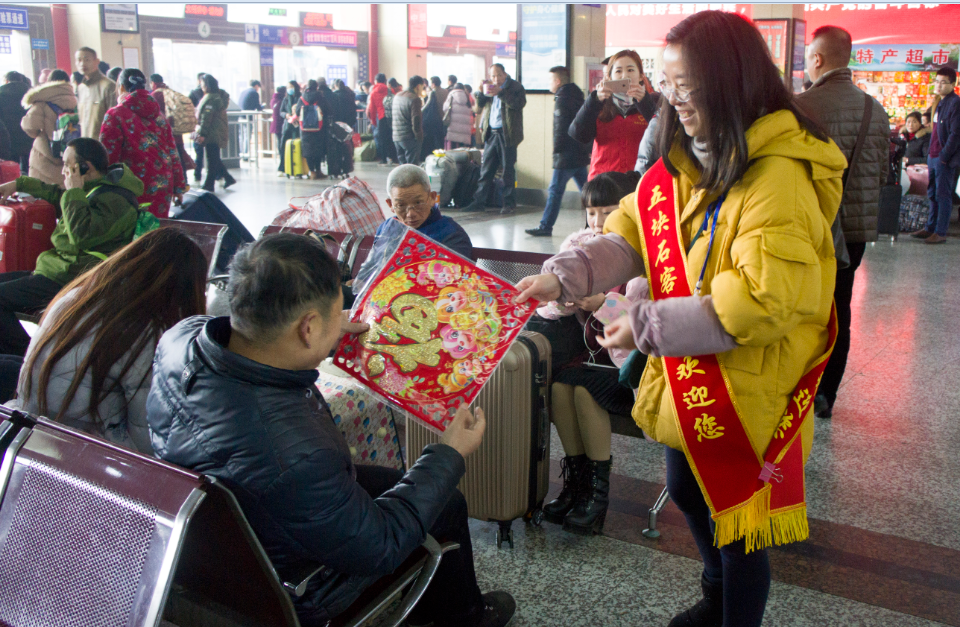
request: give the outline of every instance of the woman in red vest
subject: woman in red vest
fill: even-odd
[[[605,70],[605,78],[587,98],[569,129],[570,136],[584,144],[594,143],[589,174],[590,179],[604,172],[627,172],[633,170],[639,146],[650,119],[654,116],[659,105],[659,94],[655,93],[643,73],[642,61],[637,53],[631,50],[623,50],[611,56]],[[611,81],[630,81],[625,90]]]

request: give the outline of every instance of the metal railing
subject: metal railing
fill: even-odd
[[[272,119],[272,113],[263,111],[253,111],[231,110],[227,112],[230,129],[230,145],[224,158],[225,164],[227,159],[235,160],[238,166],[241,159],[247,159],[252,167],[259,167],[259,156],[276,156],[273,138],[269,130],[269,124]]]

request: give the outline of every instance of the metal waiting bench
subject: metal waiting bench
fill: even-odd
[[[323,568],[309,568],[286,583],[273,568],[232,493],[221,482],[136,453],[59,424],[0,407],[0,591],[0,624],[16,627],[56,624],[154,626],[171,623],[177,627],[198,627],[202,625],[299,627],[291,596],[302,596],[311,577]],[[392,575],[375,584],[346,613],[331,622],[331,627],[356,627],[381,614],[409,587],[408,591],[384,625],[398,626],[423,594],[446,551],[458,548],[453,542],[442,546],[429,536],[426,542]]]

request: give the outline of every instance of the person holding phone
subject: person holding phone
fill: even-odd
[[[109,164],[107,151],[99,141],[91,138],[79,138],[71,141],[64,152],[64,189],[31,177],[22,176],[0,186],[0,204],[5,204],[11,195],[19,191],[55,205],[59,220],[51,238],[53,247],[39,255],[34,272],[19,271],[0,274],[0,354],[25,355],[30,339],[17,318],[16,313],[33,314],[43,310],[65,285],[115,251],[132,241],[137,222],[137,200],[144,192],[144,185],[125,164]]]
[[[634,169],[640,143],[650,121],[656,113],[660,100],[659,94],[653,91],[649,81],[643,73],[643,65],[640,57],[634,50],[621,50],[610,57],[605,69],[605,78],[588,97],[569,128],[569,135],[583,144],[594,143],[588,179],[592,179],[603,172],[626,172]]]

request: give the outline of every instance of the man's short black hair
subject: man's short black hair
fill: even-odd
[[[247,339],[259,343],[271,343],[291,324],[311,308],[325,314],[329,313],[341,292],[340,273],[337,263],[328,253],[322,243],[311,237],[290,233],[279,233],[264,237],[238,250],[230,265],[228,290],[232,327]]]
[[[259,80],[253,79],[248,83],[251,88],[260,87],[261,87],[261,83]]]
[[[550,68],[549,72],[558,76],[562,85],[564,85],[570,82],[570,74],[568,68],[564,66],[557,66]]]
[[[164,82],[163,76],[155,73],[150,75],[150,81],[155,84],[160,84]]]
[[[456,84],[458,83],[458,79],[456,75],[452,74],[448,76],[448,83],[451,84]]]
[[[105,174],[109,168],[109,158],[105,147],[97,139],[80,137],[72,140],[67,145],[68,149],[72,147],[77,154],[78,160],[87,162],[100,173]]]
[[[379,84],[386,84],[387,80],[386,74],[382,73],[378,73],[375,77],[375,82]]]
[[[439,87],[442,85],[441,80],[438,76],[434,76],[430,78],[430,83],[435,87]]]
[[[59,69],[55,69],[49,74],[48,78],[48,82],[55,81],[64,81],[66,82],[70,80],[70,75],[66,71]]]
[[[956,83],[957,79],[957,71],[951,68],[947,67],[943,67],[937,71],[937,76],[943,76],[947,78],[951,83]]]

